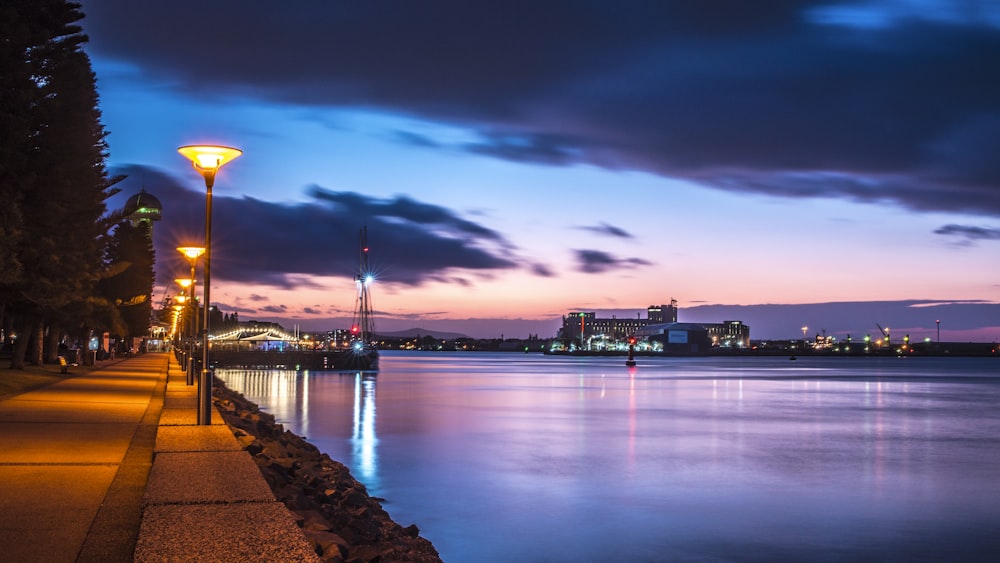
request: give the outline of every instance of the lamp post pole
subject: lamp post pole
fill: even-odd
[[[212,200],[212,191],[216,174],[223,164],[240,156],[242,151],[234,148],[218,146],[197,145],[179,147],[178,152],[192,161],[194,167],[204,178],[206,186],[206,213],[204,265],[204,305],[203,362],[199,380],[197,421],[199,425],[211,425],[212,372],[209,355],[210,308]]]
[[[189,294],[189,301],[191,314],[190,317],[190,327],[188,343],[189,354],[187,358],[188,362],[186,376],[186,385],[194,385],[194,370],[195,362],[193,357],[195,349],[195,340],[197,335],[198,325],[198,308],[195,299],[195,267],[193,259],[192,261]]]

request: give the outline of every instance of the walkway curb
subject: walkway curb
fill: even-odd
[[[134,561],[319,561],[314,549],[286,507],[277,501],[253,460],[242,448],[214,406],[210,425],[196,425],[197,385],[186,385],[186,376],[175,362],[171,362],[153,455],[152,467],[142,500],[142,520],[134,555]]]

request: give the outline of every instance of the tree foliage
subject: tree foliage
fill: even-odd
[[[109,267],[109,275],[98,282],[98,294],[114,305],[120,315],[124,325],[120,334],[124,336],[142,336],[147,333],[152,310],[151,298],[154,276],[154,251],[148,222],[143,222],[133,225],[128,222],[121,222],[116,226],[105,250],[105,259]]]
[[[5,315],[14,315],[20,338],[15,349],[11,367],[22,367],[28,337],[55,323],[85,324],[94,320],[94,288],[105,267],[102,250],[108,228],[104,201],[114,193],[104,165],[107,155],[106,133],[100,120],[95,76],[82,45],[87,39],[77,23],[83,16],[79,4],[60,0],[5,0],[0,7],[0,196],[4,203],[0,212],[0,257],[4,266],[0,274],[0,300]]]

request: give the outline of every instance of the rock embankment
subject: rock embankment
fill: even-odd
[[[214,400],[224,419],[246,451],[250,453],[277,499],[296,515],[299,524],[316,549],[317,554],[327,562],[441,562],[440,557],[430,541],[420,536],[415,524],[404,528],[392,520],[376,498],[369,496],[365,487],[351,475],[348,468],[320,451],[313,445],[275,423],[273,415],[260,411],[258,406],[216,381],[214,388]]]

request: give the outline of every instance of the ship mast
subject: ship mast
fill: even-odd
[[[375,279],[369,267],[367,236],[367,226],[360,230],[359,245],[360,250],[359,261],[359,269],[355,279],[358,289],[358,296],[352,323],[352,338],[357,342],[361,342],[365,346],[370,346],[375,337],[374,332],[374,323],[371,305],[370,287]]]

